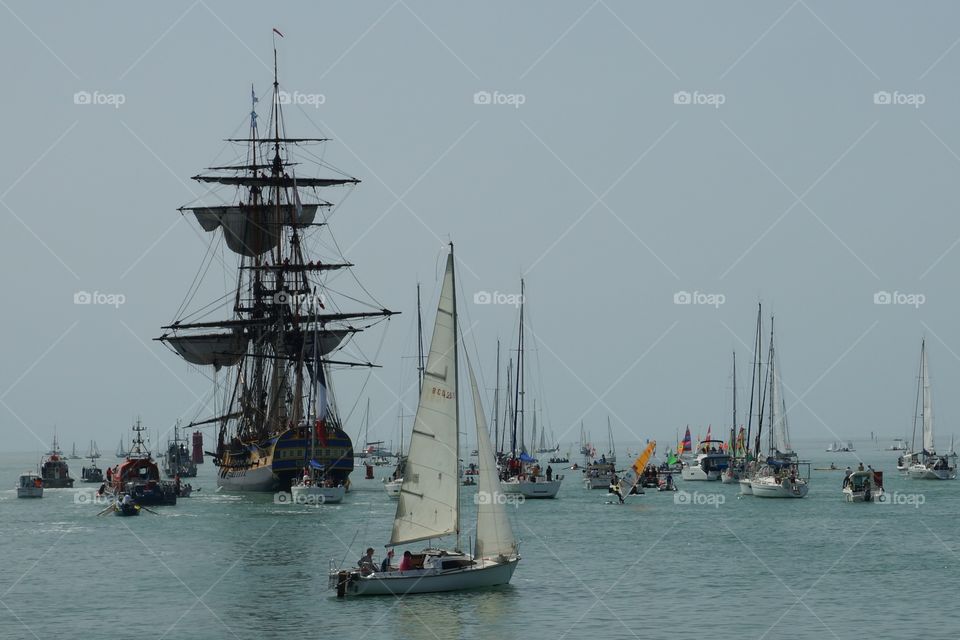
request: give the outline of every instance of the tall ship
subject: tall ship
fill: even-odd
[[[322,465],[326,479],[335,485],[347,484],[354,467],[354,444],[343,428],[331,385],[334,370],[375,365],[339,355],[356,335],[395,314],[374,300],[354,277],[358,295],[336,294],[326,286],[328,278],[339,275],[338,292],[351,281],[350,264],[343,259],[326,223],[334,205],[325,194],[359,184],[359,180],[335,168],[323,159],[324,138],[293,137],[287,133],[274,47],[274,73],[268,120],[261,134],[256,94],[252,86],[248,137],[227,139],[239,160],[214,166],[192,179],[213,189],[203,197],[215,200],[216,204],[191,203],[178,210],[191,215],[210,238],[209,246],[180,311],[158,339],[188,363],[211,369],[215,415],[190,423],[187,427],[213,426],[217,445],[211,455],[218,470],[218,486],[233,491],[288,491],[293,481],[303,476],[305,451],[316,442],[312,463]],[[222,274],[211,268],[215,260],[226,269],[229,282],[222,297],[191,306],[207,276],[222,280]],[[312,247],[323,247],[333,258],[312,254]]]

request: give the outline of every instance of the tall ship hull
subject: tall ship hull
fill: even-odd
[[[289,491],[292,483],[303,475],[304,463],[304,451],[311,446],[309,427],[288,430],[277,437],[258,443],[240,443],[224,451],[223,457],[214,461],[219,467],[217,485],[230,491]],[[330,428],[328,432],[326,446],[316,447],[314,459],[323,466],[328,479],[338,486],[349,482],[348,478],[354,467],[353,444],[350,438],[343,430]]]

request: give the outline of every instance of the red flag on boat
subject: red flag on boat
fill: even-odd
[[[324,420],[317,420],[315,424],[315,428],[316,438],[319,443],[322,447],[327,447],[328,445],[327,433]]]

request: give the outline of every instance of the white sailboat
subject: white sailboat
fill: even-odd
[[[907,475],[912,479],[953,480],[957,478],[957,455],[952,450],[945,455],[938,455],[935,450],[934,427],[932,404],[932,397],[924,339],[921,346],[921,358],[920,377],[918,393],[918,402],[921,408],[920,419],[922,426],[922,448],[919,453],[914,445],[913,452],[908,458],[910,463],[907,467]],[[914,438],[916,438],[916,425],[917,420],[915,416],[914,427]],[[898,463],[898,468],[905,466]]]
[[[551,471],[549,478],[543,475],[540,464],[526,452],[524,444],[524,421],[526,413],[525,406],[526,393],[525,386],[526,381],[525,326],[524,318],[525,302],[525,284],[521,279],[521,295],[517,359],[515,399],[512,421],[513,432],[511,440],[513,447],[506,465],[507,469],[502,484],[504,492],[522,495],[527,498],[542,499],[550,499],[555,498],[561,486],[562,476],[553,476]],[[531,450],[535,448],[537,421],[536,405],[534,400],[533,411],[533,436],[531,442]]]
[[[801,464],[792,448],[790,440],[785,405],[782,396],[782,385],[776,359],[774,344],[773,317],[771,319],[770,346],[768,360],[769,396],[768,414],[769,432],[769,453],[766,462],[751,479],[750,485],[752,495],[762,498],[804,498],[809,490],[809,464],[806,464],[807,473],[805,478],[800,471]]]
[[[427,548],[415,554],[405,555],[402,565],[383,571],[343,570],[330,572],[330,588],[336,588],[338,597],[349,595],[397,595],[478,588],[508,583],[520,559],[507,515],[479,393],[468,360],[476,424],[479,475],[477,524],[475,548],[472,555],[461,550],[459,458],[458,332],[453,249],[451,245],[418,405],[389,547],[427,542]],[[455,535],[456,542],[452,551],[429,546],[428,542]]]

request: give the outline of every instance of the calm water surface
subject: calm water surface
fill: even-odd
[[[810,493],[804,500],[738,499],[737,486],[681,481],[680,488],[697,492],[688,504],[676,504],[674,494],[649,492],[623,506],[606,504],[606,492],[584,490],[577,472],[567,472],[559,501],[529,501],[511,511],[523,558],[510,585],[481,592],[338,600],[326,589],[329,561],[354,563],[367,545],[380,551],[389,534],[395,506],[378,482],[361,480],[343,505],[312,507],[273,503],[272,496],[216,493],[213,465],[207,462],[193,484],[203,489],[180,503],[137,518],[95,517],[99,507],[77,498],[92,488],[47,490],[42,500],[18,500],[11,489],[18,474],[36,464],[32,455],[0,454],[0,638],[238,638],[331,637],[340,639],[575,638],[602,634],[603,638],[854,638],[960,638],[955,608],[960,577],[960,535],[957,530],[960,482],[909,481],[896,476],[893,453],[866,449],[855,454],[886,473],[888,490],[915,504],[845,504],[840,496],[841,473],[814,471]],[[857,464],[853,454],[815,453],[801,450],[816,463]],[[465,530],[474,520],[470,488],[465,488]],[[71,461],[73,475],[78,477],[82,461]]]

